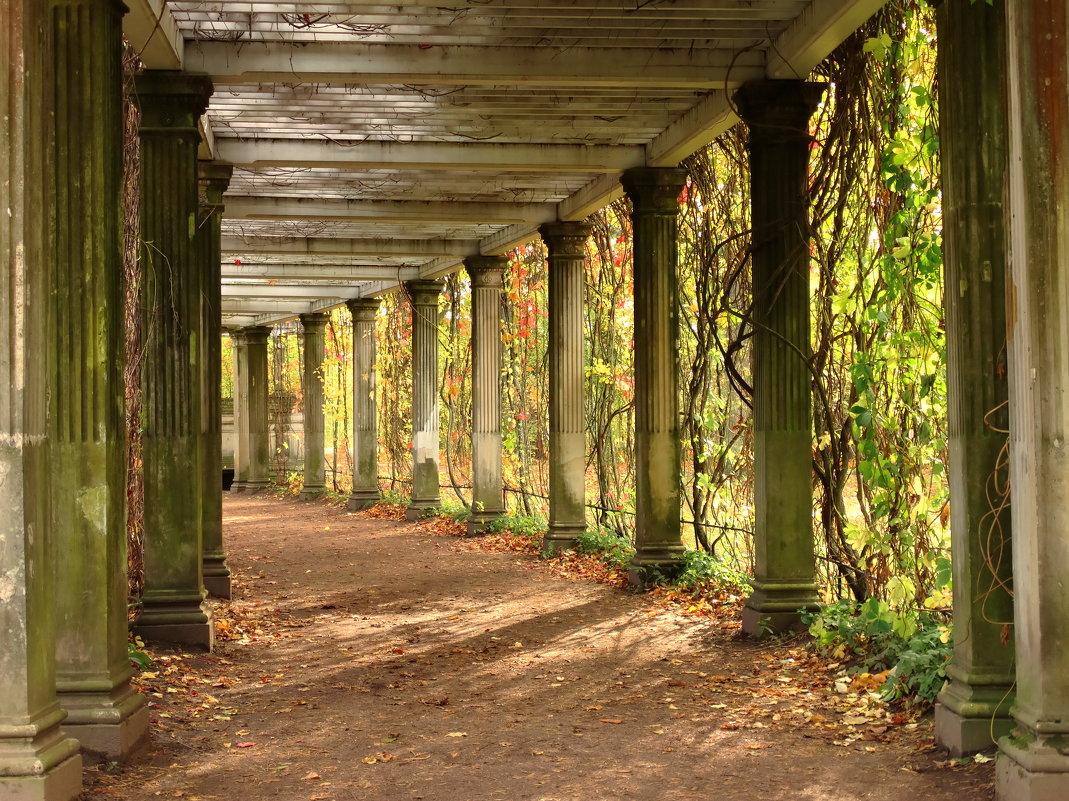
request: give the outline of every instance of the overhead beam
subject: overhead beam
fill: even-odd
[[[266,284],[228,284],[224,283],[221,288],[222,295],[225,304],[227,298],[250,299],[260,298],[279,299],[339,299],[347,297],[353,292],[352,287],[334,286],[309,286],[278,283]]]
[[[210,75],[217,84],[281,82],[286,83],[336,83],[428,85],[523,85],[592,87],[597,86],[649,86],[703,90],[735,86],[765,74],[765,54],[757,50],[736,53],[733,49],[647,48],[531,47],[438,45],[421,50],[409,44],[239,42],[203,42],[186,54],[186,70]]]
[[[804,79],[836,48],[885,4],[887,0],[856,0],[850,3],[839,0],[812,0],[798,15],[788,28],[778,37],[769,51],[767,77],[774,79]]]
[[[398,258],[422,258],[444,256],[463,257],[479,253],[479,242],[475,240],[441,240],[311,237],[297,239],[265,236],[239,236],[227,235],[220,240],[223,255],[240,254],[367,257],[372,256],[386,256]]]
[[[327,265],[240,265],[228,264],[224,262],[222,266],[222,279],[247,278],[260,278],[276,280],[327,281],[342,281],[363,282],[387,279],[399,281],[413,280],[420,277],[420,269],[416,267],[347,266]]]
[[[359,220],[386,223],[432,222],[484,225],[551,222],[557,217],[554,204],[487,202],[401,201],[327,199],[305,199],[274,197],[228,196],[225,200],[224,220]]]
[[[126,0],[127,12],[123,19],[123,31],[126,39],[136,51],[147,69],[180,70],[184,65],[184,40],[181,32],[164,0]]]
[[[648,165],[656,167],[673,167],[739,122],[726,92],[718,91],[706,97],[674,121],[646,147]]]
[[[218,158],[240,167],[326,167],[348,169],[456,170],[534,172],[617,172],[643,163],[645,156],[642,148],[638,146],[519,144],[432,142],[413,142],[365,141],[350,145],[322,140],[269,140],[251,141],[219,140],[216,144]]]
[[[521,224],[507,227],[484,239],[481,244],[481,255],[495,256],[503,254],[517,247],[539,238],[537,225]]]
[[[559,203],[557,208],[558,220],[563,221],[577,221],[582,220],[623,195],[623,191],[618,175],[603,175],[588,184],[569,197]]]

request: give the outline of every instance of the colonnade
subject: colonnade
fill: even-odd
[[[8,32],[0,41],[0,100],[8,114],[0,135],[0,192],[7,215],[0,237],[0,562],[0,796],[65,801],[79,793],[82,756],[126,760],[148,736],[145,701],[132,690],[126,651],[126,553],[119,219],[121,3],[116,0],[0,0]],[[939,739],[956,754],[984,748],[1001,733],[997,781],[1002,799],[1062,799],[1069,791],[1069,647],[1069,602],[1063,588],[1067,565],[1069,370],[1062,348],[1069,328],[1069,243],[1063,220],[1069,202],[1064,35],[1043,0],[1024,0],[1011,6],[945,2],[939,9],[942,85],[955,87],[942,106],[956,625],[954,655],[936,719]],[[147,639],[210,649],[213,629],[205,592],[230,595],[219,500],[219,220],[230,167],[197,163],[198,122],[213,89],[207,77],[148,71],[137,79],[142,151],[141,188],[145,589],[135,630]],[[750,132],[754,299],[754,410],[757,521],[754,590],[745,607],[743,629],[753,634],[789,629],[816,600],[812,519],[807,180],[808,121],[823,88],[787,79],[746,85],[733,99]],[[642,167],[621,176],[634,213],[637,485],[636,582],[650,569],[671,572],[680,553],[679,412],[677,396],[676,217],[683,170]],[[585,526],[581,313],[585,224],[563,221],[541,227],[550,262],[550,553],[569,547]],[[464,262],[473,284],[474,534],[502,512],[499,305],[504,258],[489,255]],[[439,504],[437,358],[438,280],[404,285],[413,307],[413,517]],[[235,331],[236,490],[253,491],[268,483],[267,327]],[[377,501],[374,324],[377,300],[350,301],[354,330],[354,478],[350,509]],[[306,494],[324,486],[320,375],[324,318],[308,314],[301,319],[305,340]],[[1008,429],[1013,511],[992,508],[985,488],[999,466]]]

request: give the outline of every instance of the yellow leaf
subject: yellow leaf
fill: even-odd
[[[451,737],[464,737],[468,736],[467,732],[452,732],[445,735]]]

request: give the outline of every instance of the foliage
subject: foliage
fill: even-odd
[[[523,515],[506,515],[491,520],[487,526],[487,530],[492,533],[498,533],[509,532],[516,536],[534,540],[540,540],[546,532],[546,522],[541,518]]]
[[[636,551],[628,539],[622,538],[614,532],[603,529],[588,529],[578,535],[574,550],[580,553],[599,556],[605,563],[616,567],[625,568],[629,566]]]
[[[904,610],[893,611],[887,602],[871,598],[859,604],[844,600],[827,606],[815,613],[805,612],[802,617],[819,650],[836,659],[857,663],[859,670],[887,675],[881,691],[884,699],[889,701],[912,697],[927,703],[933,703],[946,678],[945,668],[951,654],[949,627],[935,615]]]
[[[736,592],[748,591],[750,587],[750,578],[727,562],[720,559],[710,552],[699,549],[686,549],[681,556],[681,569],[672,583],[682,589],[729,589]]]
[[[128,640],[128,658],[132,666],[139,671],[143,671],[150,670],[154,664],[149,654],[144,651],[144,644],[139,637]]]

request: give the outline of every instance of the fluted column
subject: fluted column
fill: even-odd
[[[242,329],[246,352],[246,377],[244,389],[246,393],[245,414],[245,429],[248,446],[247,471],[243,484],[243,492],[257,492],[270,486],[270,451],[268,409],[268,341],[271,329],[264,326],[254,326]]]
[[[583,222],[559,222],[542,225],[539,231],[548,251],[549,361],[549,523],[542,550],[547,556],[574,547],[577,537],[586,529],[585,492],[586,441],[585,437],[583,304],[586,245],[592,226]]]
[[[325,348],[325,328],[330,316],[325,313],[300,315],[302,331],[304,358],[302,377],[304,448],[304,473],[301,497],[308,498],[317,497],[325,492],[325,464],[323,367]]]
[[[686,178],[686,170],[674,168],[635,168],[623,173],[622,184],[632,203],[634,261],[635,343],[635,430],[637,458],[636,475],[636,553],[632,561],[631,583],[644,584],[651,570],[670,573],[676,569],[682,551],[680,514],[681,462],[678,392],[678,320],[677,235],[678,197]]]
[[[4,32],[0,39],[0,107],[5,117],[0,132],[0,354],[0,501],[0,683],[0,798],[69,801],[81,792],[81,761],[77,743],[58,728],[65,715],[56,698],[53,589],[55,552],[49,517],[49,476],[47,422],[48,373],[41,361],[52,351],[49,291],[51,252],[49,232],[51,169],[49,152],[52,60],[49,6],[36,0],[0,0]]]
[[[233,352],[233,409],[234,431],[234,479],[230,489],[232,493],[244,492],[249,467],[248,431],[248,344],[241,329],[230,330]]]
[[[996,790],[1003,801],[1051,801],[1069,798],[1069,594],[1066,589],[1069,561],[1069,343],[1069,159],[1069,51],[1066,3],[1046,0],[1019,0],[1005,4],[1008,28],[1009,166],[1009,244],[1011,271],[1008,318],[1009,347],[1010,451],[1016,663],[1016,700],[1011,713],[1016,723],[1013,734],[1002,739],[996,767]]]
[[[812,516],[812,443],[810,353],[808,170],[809,147],[808,122],[825,88],[821,85],[791,80],[746,84],[735,96],[740,114],[750,129],[749,152],[751,174],[753,322],[753,402],[755,482],[755,587],[743,611],[743,630],[753,637],[787,629],[799,622],[798,609],[817,607]]]
[[[440,506],[439,447],[438,338],[438,302],[443,286],[442,281],[412,281],[404,284],[412,305],[412,373],[413,385],[412,402],[413,430],[412,434],[413,482],[411,501],[407,512],[408,520],[418,520],[427,510]]]
[[[935,710],[936,739],[956,757],[985,749],[1013,726],[1008,712],[1012,701],[1014,648],[1002,632],[1013,620],[1012,598],[1007,589],[1012,579],[1009,504],[993,504],[995,485],[1009,478],[998,465],[1008,439],[1006,336],[1006,271],[1004,201],[1008,142],[1005,83],[1005,6],[955,1],[942,3],[938,11],[940,85],[954,89],[942,95],[940,105],[943,181],[943,232],[949,408],[950,495],[954,612],[954,652],[947,669],[948,679]]]
[[[202,576],[205,588],[210,595],[222,598],[231,598],[231,573],[227,565],[223,539],[222,512],[222,488],[221,352],[222,340],[221,313],[221,264],[220,231],[223,208],[223,194],[227,189],[233,170],[231,164],[202,162],[198,165],[201,194],[200,216],[197,235],[197,242],[201,257],[201,332],[199,340],[201,386],[200,501],[202,529]]]
[[[472,457],[473,501],[467,532],[472,535],[485,532],[488,523],[504,514],[502,470],[501,397],[502,346],[501,339],[501,297],[504,270],[508,262],[505,256],[466,257],[463,264],[470,277],[472,296]]]
[[[198,192],[196,155],[199,139],[197,125],[213,88],[208,78],[175,72],[148,71],[137,76],[136,88],[141,109],[141,165],[142,365],[144,476],[144,546],[145,588],[135,630],[147,640],[212,648],[213,628],[201,577],[201,517],[199,507],[200,376],[197,371],[197,331],[200,323],[199,260],[195,245]]]
[[[145,699],[129,686],[132,673],[127,653],[127,582],[125,445],[123,415],[123,300],[119,210],[122,165],[121,114],[121,4],[115,0],[51,0],[55,54],[55,243],[51,280],[53,316],[50,406],[52,527],[61,558],[56,559],[56,682],[67,717],[63,727],[97,758],[123,760],[148,737],[148,713]]]
[[[353,332],[353,386],[354,408],[352,445],[353,459],[353,486],[347,506],[350,511],[357,511],[371,507],[382,499],[378,483],[378,436],[375,323],[380,301],[376,297],[348,300],[347,305],[352,318]]]

